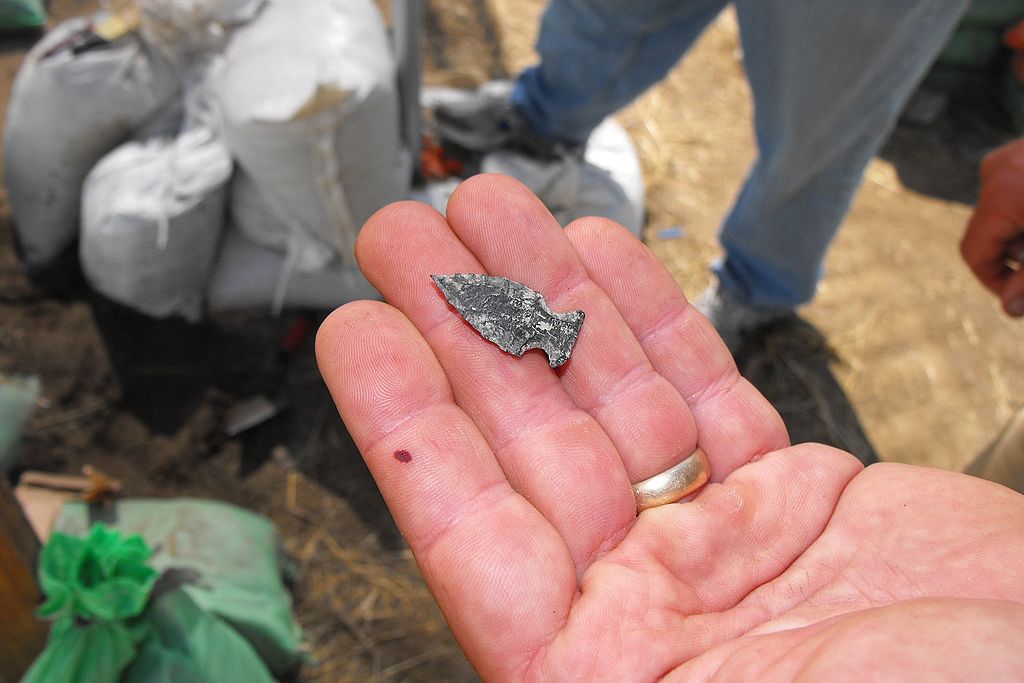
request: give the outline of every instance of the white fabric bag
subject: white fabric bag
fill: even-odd
[[[207,295],[208,310],[212,313],[250,309],[271,309],[276,312],[286,307],[329,310],[351,301],[363,299],[381,299],[380,295],[366,279],[355,264],[346,266],[336,263],[322,269],[308,272],[289,267],[285,255],[278,251],[254,243],[233,226],[229,226],[223,242]]]
[[[194,323],[202,317],[207,287],[214,267],[226,219],[226,189],[233,163],[219,136],[210,126],[199,125],[175,138],[155,138],[147,141],[126,143],[100,161],[86,179],[83,198],[83,226],[79,253],[86,278],[98,292],[137,311],[159,318],[179,315]]]
[[[346,266],[354,266],[353,242],[363,222],[377,209],[407,194],[411,174],[395,172],[409,164],[401,148],[394,59],[383,20],[372,0],[271,0],[256,19],[233,34],[225,53],[225,66],[217,89],[226,142],[246,179],[278,220],[249,221],[243,211],[235,219],[244,236],[259,245],[288,253],[288,266],[308,272],[339,261]]]
[[[258,15],[266,0],[106,0],[106,4],[114,6],[132,3],[138,8],[141,34],[146,42],[159,50],[161,54],[175,64],[190,64],[203,57],[221,52],[233,29],[250,21]]]
[[[7,189],[25,267],[31,272],[46,268],[71,247],[78,235],[82,184],[91,167],[104,155],[129,138],[166,107],[178,93],[178,78],[169,64],[133,36],[77,54],[57,47],[88,26],[87,18],[76,18],[60,24],[29,52],[16,77],[9,101],[3,146]]]
[[[232,222],[246,238],[258,245],[283,254],[288,253],[293,260],[292,266],[300,272],[312,272],[323,268],[334,258],[335,252],[318,240],[315,234],[306,233],[303,224],[295,222],[290,226],[273,211],[254,180],[242,169],[237,169],[230,185],[230,213]]]

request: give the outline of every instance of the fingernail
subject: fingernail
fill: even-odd
[[[1024,316],[1024,297],[1017,297],[1019,298],[1012,299],[1008,302],[1006,308],[1010,316],[1017,317]]]

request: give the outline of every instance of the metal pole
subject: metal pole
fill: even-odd
[[[422,56],[420,46],[420,40],[424,9],[422,0],[392,0],[392,36],[398,68],[398,88],[400,100],[402,139],[412,158],[414,183],[419,181],[419,160],[422,144],[422,113],[420,103],[420,93],[422,74]]]

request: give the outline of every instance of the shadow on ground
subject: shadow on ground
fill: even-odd
[[[793,443],[814,442],[823,443],[851,452],[866,465],[878,461],[878,456],[862,426],[856,412],[830,368],[838,359],[821,333],[809,323],[795,315],[764,328],[755,333],[736,354],[736,360],[741,372],[773,405],[783,418]]]

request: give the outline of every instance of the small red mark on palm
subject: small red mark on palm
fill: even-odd
[[[393,453],[393,457],[398,461],[404,463],[412,462],[412,457],[409,451],[402,449],[401,450],[397,450]]]

